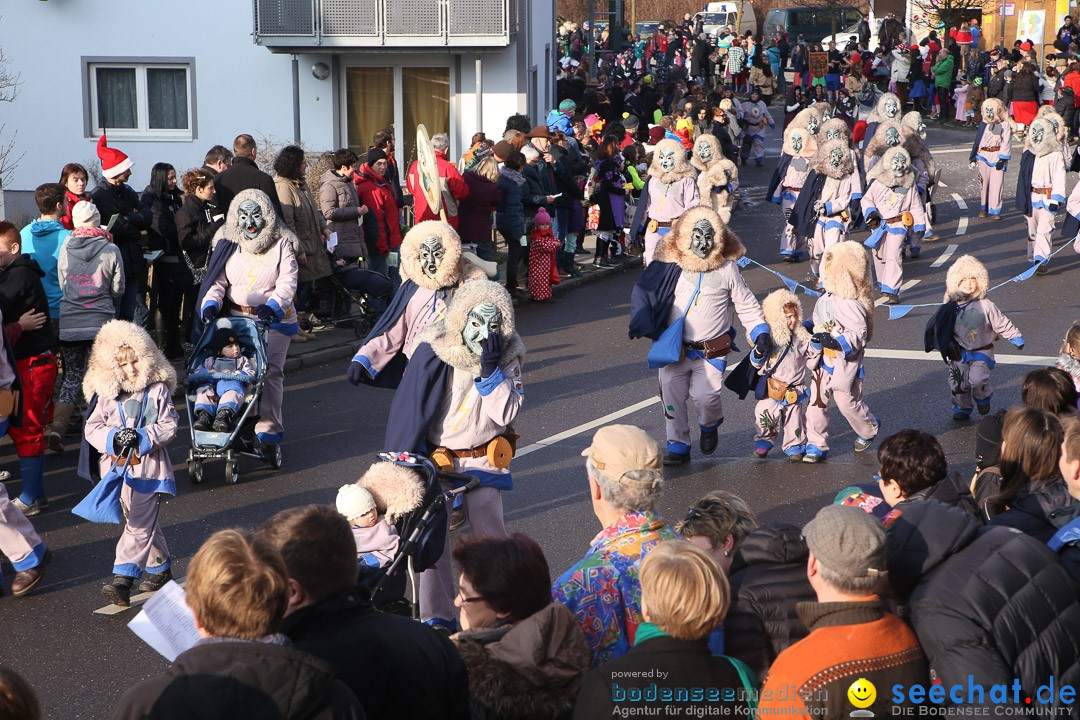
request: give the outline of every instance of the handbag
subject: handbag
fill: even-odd
[[[135,453],[134,448],[125,456],[117,456],[109,470],[91,490],[72,510],[73,514],[96,523],[122,524],[124,520],[120,497],[123,484]],[[133,426],[138,428],[145,413],[148,396],[144,393],[139,416]],[[124,414],[121,406],[120,415],[125,427]],[[122,461],[123,466],[118,468]]]
[[[694,293],[681,314],[652,344],[648,353],[648,368],[657,369],[679,361],[683,355],[683,328],[686,314],[699,295],[701,280],[700,273]]]
[[[778,401],[782,399],[787,390],[787,384],[777,381],[773,381],[773,375],[784,359],[791,348],[790,341],[785,347],[783,351],[774,364],[770,369],[759,377],[755,390],[755,399],[760,400],[768,398]],[[772,397],[772,381],[782,386],[779,397]]]

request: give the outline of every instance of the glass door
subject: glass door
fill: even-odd
[[[345,72],[345,108],[347,135],[347,146],[363,160],[370,145],[373,135],[380,130],[394,127],[395,115],[394,69],[382,67],[346,67]]]

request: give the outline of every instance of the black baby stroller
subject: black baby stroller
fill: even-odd
[[[355,264],[339,266],[334,262],[332,275],[317,281],[309,306],[319,320],[314,324],[303,318],[300,323],[307,331],[316,326],[323,327],[330,325],[353,328],[356,338],[364,338],[374,326],[388,303],[393,289],[391,281],[381,273],[361,268]]]
[[[448,530],[448,509],[455,499],[478,486],[479,480],[469,475],[440,472],[427,457],[407,453],[382,453],[379,460],[415,470],[417,482],[423,484],[422,499],[412,509],[397,515],[393,522],[401,541],[391,564],[384,568],[361,567],[360,585],[370,590],[373,604],[379,609],[419,619],[419,595],[417,574],[433,566],[442,556],[445,549]]]
[[[225,477],[228,484],[236,484],[239,479],[239,455],[245,455],[267,461],[276,469],[281,468],[282,458],[280,445],[276,445],[272,454],[268,457],[256,449],[254,427],[259,418],[257,411],[267,371],[267,351],[266,326],[257,320],[242,316],[219,318],[205,327],[189,358],[185,383],[186,404],[189,418],[194,418],[197,393],[200,386],[220,380],[240,379],[232,373],[220,373],[203,368],[204,361],[214,355],[212,340],[218,328],[229,328],[236,336],[242,349],[242,354],[250,360],[254,370],[254,378],[244,378],[244,403],[237,409],[232,428],[227,432],[220,432],[195,430],[193,419],[191,425],[191,446],[187,460],[188,474],[192,483],[202,483],[204,476],[203,461],[220,458],[225,460]]]

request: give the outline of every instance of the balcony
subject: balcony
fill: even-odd
[[[257,44],[276,52],[328,51],[375,47],[424,48],[491,48],[506,47],[518,29],[520,0],[254,0],[254,37]]]

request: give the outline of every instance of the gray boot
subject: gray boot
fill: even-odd
[[[74,405],[67,403],[57,403],[54,408],[53,420],[45,432],[47,445],[49,450],[56,453],[60,453],[64,452],[64,447],[63,443],[67,428],[74,411]]]

